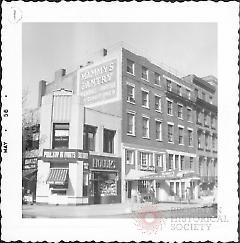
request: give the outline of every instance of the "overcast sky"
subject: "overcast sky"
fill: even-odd
[[[217,77],[217,25],[213,23],[23,23],[23,89],[30,90],[29,99],[32,107],[37,106],[37,101],[36,97],[37,93],[38,81],[41,80],[52,81],[56,70],[62,68],[66,68],[67,72],[75,69],[81,64],[80,62],[84,55],[88,55],[102,48],[110,46],[118,42],[123,41],[129,44],[139,50],[146,52],[149,56],[174,68],[185,75],[190,74],[195,74],[200,77],[206,76],[211,74]]]

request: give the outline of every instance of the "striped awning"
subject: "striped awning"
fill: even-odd
[[[68,176],[68,169],[58,168],[54,168],[50,169],[50,172],[48,178],[46,182],[49,184],[59,185],[63,185],[67,184]]]

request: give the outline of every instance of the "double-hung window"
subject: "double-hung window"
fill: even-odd
[[[155,96],[155,110],[159,112],[161,112],[161,97],[156,95]]]
[[[149,118],[147,117],[142,117],[142,134],[143,138],[149,138]]]
[[[183,170],[184,166],[184,156],[182,154],[180,157],[180,170]]]
[[[108,153],[114,153],[114,139],[116,131],[105,129],[104,130],[104,137],[103,152]]]
[[[141,78],[148,81],[148,69],[146,67],[142,66],[142,69]]]
[[[194,166],[194,162],[193,157],[190,157],[190,169],[193,169]]]
[[[188,130],[188,146],[193,146],[193,131],[189,129]]]
[[[127,115],[127,134],[130,135],[135,135],[135,113],[131,112],[128,112]]]
[[[155,154],[155,156],[156,166],[159,167],[163,168],[163,154]]]
[[[159,74],[155,72],[154,75],[154,84],[159,85],[160,85],[160,75]]]
[[[184,144],[183,135],[183,131],[184,131],[183,127],[178,127],[179,137],[178,141],[179,139],[178,143],[179,142],[180,145],[182,145]]]
[[[167,79],[166,81],[167,85],[167,91],[171,91],[172,89],[172,82],[171,81]]]
[[[171,170],[173,169],[173,154],[169,154],[169,165],[168,169]]]
[[[126,164],[134,165],[135,159],[135,151],[134,150],[130,150],[126,149],[125,152],[125,158]]]
[[[173,135],[174,126],[172,124],[168,124],[168,142],[173,143],[174,140],[173,139],[174,136]]]
[[[169,115],[173,115],[173,102],[169,100],[167,100],[167,114]]]
[[[183,106],[179,104],[178,107],[178,118],[183,119]]]
[[[146,167],[153,166],[153,158],[152,153],[142,152],[140,152],[140,164],[142,167]]]
[[[192,109],[191,108],[187,108],[187,121],[192,122]]]
[[[135,86],[133,85],[127,84],[127,101],[133,103],[135,103]]]
[[[95,151],[95,142],[96,132],[97,128],[93,126],[88,125],[84,125],[83,142],[83,148],[84,150]]]
[[[134,62],[128,59],[127,60],[127,73],[134,75]]]
[[[142,90],[142,106],[146,108],[149,108],[149,92],[144,90]]]
[[[177,94],[181,96],[181,86],[179,85],[177,85]]]
[[[158,120],[156,120],[156,140],[162,141],[162,122]]]
[[[186,94],[188,99],[190,100],[191,98],[191,91],[188,89],[186,89]]]

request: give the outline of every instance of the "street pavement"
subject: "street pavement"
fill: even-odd
[[[158,217],[183,217],[187,215],[189,217],[193,215],[199,216],[200,214],[204,217],[211,216],[208,214],[215,214],[211,211],[206,211],[206,208],[209,208],[210,203],[203,200],[199,200],[195,201],[191,201],[189,204],[185,202],[180,203],[170,202],[163,202],[155,204],[149,203],[136,203],[108,204],[86,205],[81,205],[77,206],[73,205],[40,205],[36,204],[32,205],[23,205],[22,210],[22,214],[23,218],[102,218],[111,217],[109,218],[141,217],[141,213],[152,212],[158,213]]]

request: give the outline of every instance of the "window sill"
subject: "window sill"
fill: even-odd
[[[173,114],[169,114],[167,113],[168,116],[173,116]]]
[[[183,120],[183,118],[182,117],[178,117],[178,119]]]
[[[143,137],[141,138],[150,140],[150,137]]]
[[[162,142],[164,140],[160,139],[156,139],[157,142]]]
[[[155,86],[161,87],[161,85],[159,84],[154,83]]]
[[[137,103],[134,102],[130,102],[132,101],[127,100],[127,103],[134,104],[135,105]]]
[[[129,165],[134,166],[134,163],[127,163],[126,161],[126,165]]]
[[[174,142],[168,141],[168,143],[173,144],[174,144]]]
[[[150,108],[151,107],[147,106],[142,105],[143,108],[150,109]]]
[[[141,80],[143,80],[147,82],[148,82],[150,81],[141,77]]]
[[[155,109],[156,112],[161,113],[163,112],[161,110],[157,110]]]
[[[194,122],[189,120],[186,122],[192,123]]]
[[[127,133],[127,136],[137,137],[136,136],[135,134]]]
[[[134,73],[126,72],[128,74],[135,77],[135,74]]]
[[[180,143],[182,144],[179,143],[180,146],[184,146],[184,144]]]

